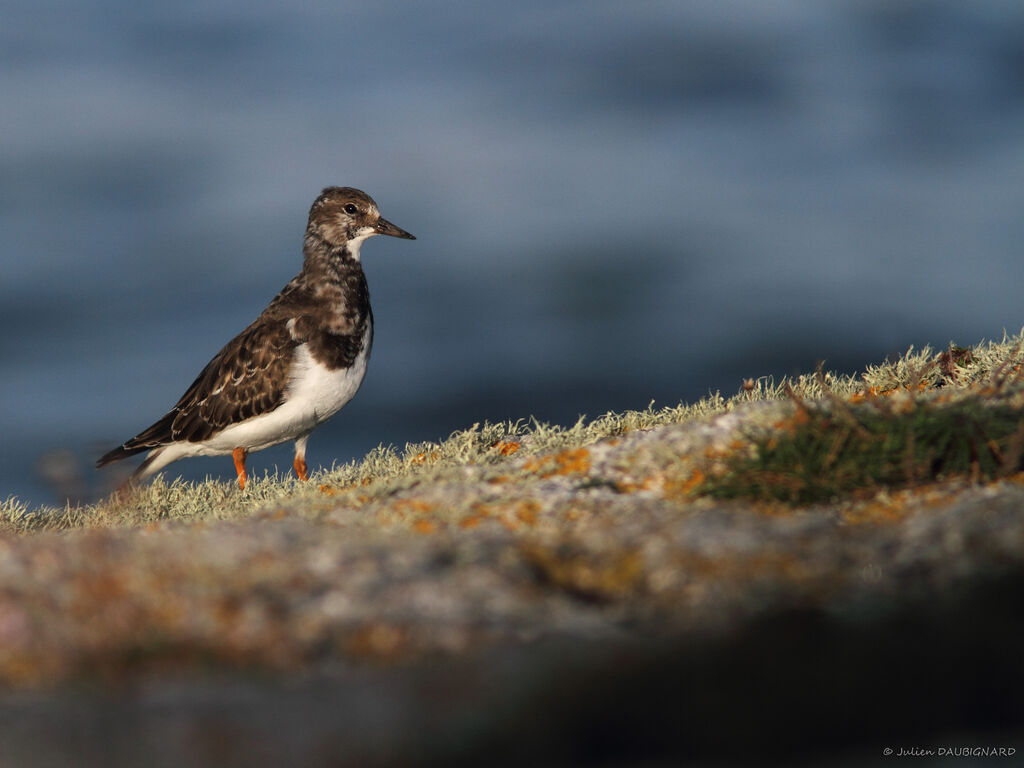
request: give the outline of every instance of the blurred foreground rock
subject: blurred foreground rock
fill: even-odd
[[[695,499],[691,492],[703,465],[758,424],[771,422],[787,406],[783,403],[742,409],[717,418],[635,433],[547,456],[514,457],[500,467],[467,466],[458,480],[412,481],[381,498],[354,505],[328,487],[315,507],[301,499],[236,523],[165,524],[4,537],[0,550],[0,764],[21,766],[450,765],[753,763],[882,764],[884,748],[996,747],[1023,749],[1024,695],[1024,490],[1019,477],[981,486],[959,481],[803,509]]]

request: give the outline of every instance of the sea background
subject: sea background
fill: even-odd
[[[0,1],[0,500],[12,494],[34,504],[95,497],[107,490],[117,470],[93,471],[95,457],[161,417],[215,352],[253,318],[301,266],[301,239],[309,204],[323,185],[356,185],[375,197],[384,216],[418,236],[417,242],[377,238],[362,247],[377,320],[370,371],[359,396],[309,441],[311,469],[357,459],[377,445],[441,439],[476,422],[529,418],[569,425],[580,416],[734,394],[744,378],[812,371],[818,361],[846,373],[914,347],[995,339],[1024,327],[1024,5],[1017,0],[831,0],[656,2],[184,2],[172,4]],[[169,477],[233,476],[229,458],[172,464]],[[290,446],[252,456],[255,471],[290,468]]]

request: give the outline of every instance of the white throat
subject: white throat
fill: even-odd
[[[351,239],[347,242],[346,249],[353,259],[358,262],[360,261],[360,251],[362,243],[368,238],[378,234],[372,227],[364,227],[359,231],[363,233]]]

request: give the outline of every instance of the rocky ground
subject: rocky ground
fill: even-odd
[[[460,458],[446,445],[406,453],[403,470],[380,483],[359,471],[322,476],[313,486],[269,497],[225,521],[209,514],[87,526],[91,510],[56,531],[36,524],[0,537],[0,765],[106,765],[644,764],[797,762],[858,765],[887,762],[883,749],[954,747],[1022,749],[1024,705],[1024,475],[1009,469],[996,478],[953,476],[848,494],[814,506],[712,497],[707,484],[761,438],[790,431],[802,408],[793,399],[732,403],[725,412],[553,443],[537,431],[505,429],[498,438],[477,429],[476,448]],[[210,509],[260,492],[258,483],[244,492],[219,483],[201,490]],[[157,484],[148,499],[170,497],[175,489]]]

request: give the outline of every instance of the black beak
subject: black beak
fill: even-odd
[[[416,240],[415,236],[405,231],[383,218],[379,218],[376,224],[375,228],[378,233],[405,239]]]

